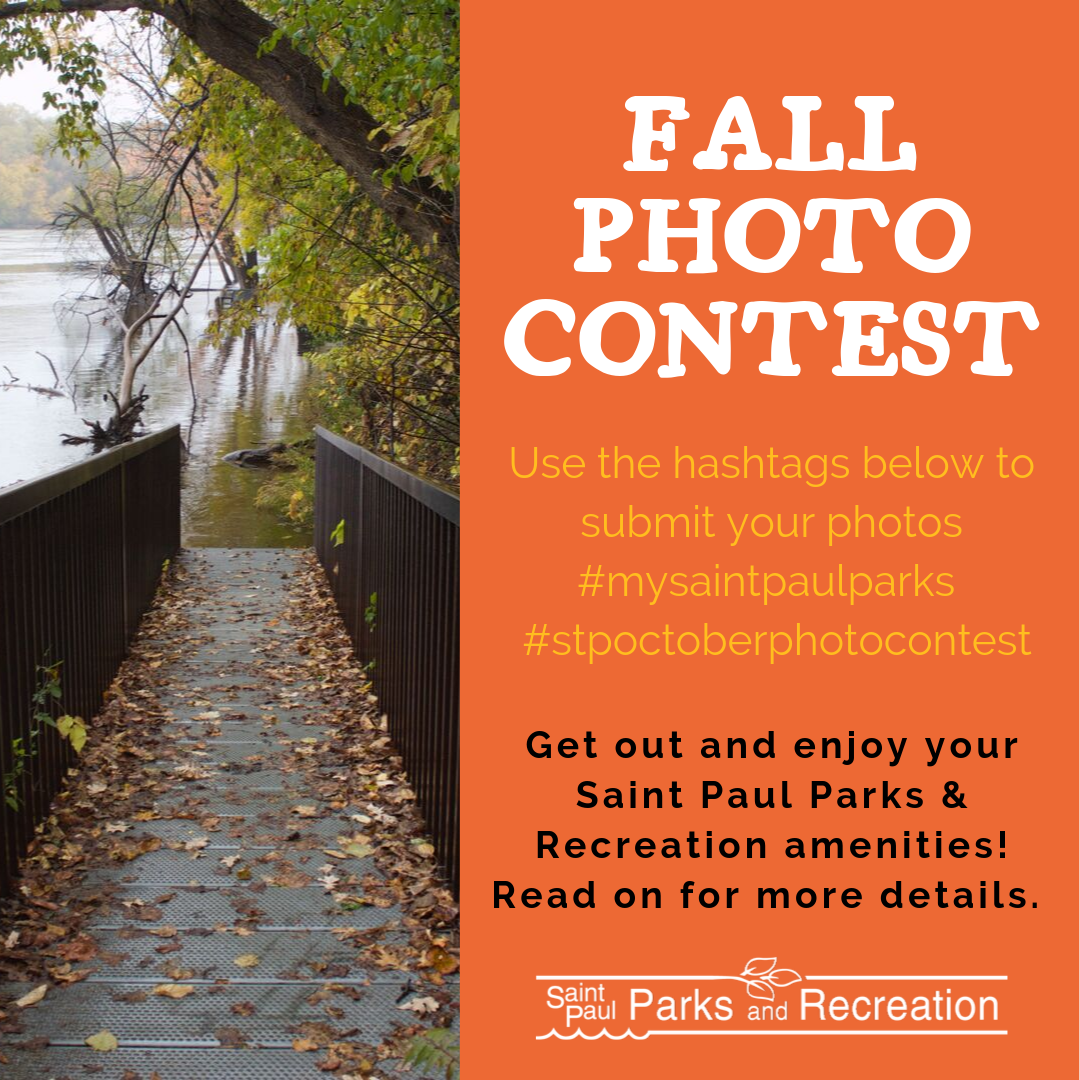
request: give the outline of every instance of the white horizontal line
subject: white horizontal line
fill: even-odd
[[[612,1035],[603,1030],[596,1035],[586,1035],[579,1029],[572,1034],[564,1036],[553,1030],[545,1035],[536,1036],[535,1041],[545,1041],[553,1036],[562,1041],[572,1041],[579,1036],[590,1042],[606,1037],[617,1042],[629,1037],[636,1041],[643,1041],[654,1035],[680,1036],[685,1035],[703,1035],[755,1036],[770,1035],[793,1036],[899,1036],[912,1035],[965,1036],[980,1035],[1001,1036],[1008,1035],[1008,1030],[950,1029],[924,1030],[902,1029],[838,1030],[810,1029],[774,1029],[724,1030],[720,1029],[647,1031],[641,1035],[635,1035],[629,1029],[621,1035]]]
[[[808,975],[804,977],[806,981],[1007,981],[1008,976],[1002,975]]]
[[[545,976],[539,975],[534,978],[538,981],[562,980],[567,981],[587,981],[604,979],[609,981],[646,980],[659,981],[663,980],[694,981],[713,981],[737,978],[733,976],[699,975],[570,975]]]
[[[1002,975],[806,975],[803,981],[1007,981],[1008,976]],[[537,975],[535,981],[600,981],[722,981],[742,977],[710,975],[553,975],[549,976]]]
[[[829,1036],[836,1035],[842,1036],[849,1035],[1008,1035],[1007,1030],[901,1030],[881,1029],[859,1030],[803,1030],[795,1029],[711,1030],[663,1031],[648,1031],[648,1035],[817,1035]]]

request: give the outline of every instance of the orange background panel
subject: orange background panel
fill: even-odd
[[[1076,13],[1074,5],[842,4],[474,3],[465,10],[466,115],[463,650],[463,907],[467,934],[465,1074],[467,1079],[745,1074],[952,1076],[1076,1075],[1076,294]],[[534,1041],[548,1027],[536,974],[736,973],[755,955],[805,973],[1002,973],[1005,1038],[654,1038],[641,1042]],[[584,660],[526,657],[521,643],[533,623],[642,631],[668,622],[692,630],[706,621],[718,630],[810,627],[1030,629],[1033,655],[1025,658],[680,658]],[[723,222],[749,198],[780,198],[802,215],[809,198],[880,198],[892,222],[917,199],[956,200],[973,223],[969,252],[952,272],[926,275],[899,260],[891,230],[856,216],[857,276],[822,272],[833,243],[829,213],[778,274],[741,270],[723,251]],[[578,578],[589,563],[611,570],[833,570],[839,562],[872,572],[926,567],[956,575],[952,598],[750,601],[581,599]],[[650,513],[708,505],[716,513],[871,510],[961,514],[961,539],[825,542],[768,539],[734,549],[726,541],[588,540],[579,535],[581,514],[625,511],[629,504]],[[790,121],[782,96],[817,95],[824,104],[812,117],[812,157],[834,140],[861,157],[863,128],[856,95],[891,94],[896,106],[884,116],[886,157],[904,140],[917,145],[916,172],[700,172],[691,165],[729,96],[746,98],[765,154],[789,157]],[[537,356],[574,358],[566,375],[536,379],[514,368],[503,351],[504,327],[522,304],[546,296],[572,304],[579,320],[603,301],[633,300],[655,315],[659,339],[654,357],[635,375],[615,379],[589,367],[550,314],[535,321],[529,340]],[[936,377],[837,378],[841,300],[891,300],[899,317],[917,299],[946,304],[952,358]],[[535,860],[538,828],[569,836],[764,836],[768,860]],[[1004,860],[789,860],[781,852],[788,836],[901,837],[904,830],[1007,839]],[[796,482],[670,480],[674,446],[696,454],[740,451],[848,454],[856,476],[815,488]],[[647,222],[640,199],[679,198],[672,225],[689,225],[688,198],[717,197],[714,275],[642,274]],[[660,380],[666,330],[658,305],[678,300],[710,325],[709,302],[733,300],[731,374],[720,376],[686,343],[684,378]],[[623,102],[642,93],[684,96],[690,119],[678,122],[668,172],[627,173],[633,119]],[[915,886],[1022,886],[1037,910],[883,910],[876,896],[897,880]],[[1033,333],[1006,316],[1007,379],[972,375],[982,345],[982,316],[962,335],[950,328],[959,301],[1028,300],[1042,324]],[[747,335],[738,326],[747,301],[815,300],[829,319],[822,333],[797,315],[791,340],[799,378],[768,378],[756,370],[769,353],[771,316]],[[978,482],[859,480],[862,447],[881,453],[985,453]],[[574,273],[582,237],[575,197],[618,197],[638,211],[628,235],[603,247],[615,266],[607,275]],[[808,784],[921,786],[927,801],[921,811],[806,809]],[[793,759],[795,737],[847,736],[909,739],[902,765]],[[582,810],[573,805],[581,779],[605,786],[682,783],[685,810]],[[545,887],[596,884],[598,910],[492,910],[492,880]],[[752,900],[758,885],[859,887],[867,899],[859,909],[759,911]],[[790,782],[796,810],[698,809],[693,796],[702,778],[750,788]],[[923,737],[1020,737],[1015,759],[924,764]],[[586,456],[590,473],[579,481],[514,480],[509,447]],[[775,731],[777,761],[702,761],[695,748],[703,735],[759,737]],[[595,452],[613,447],[661,458],[663,479],[598,481]],[[540,728],[557,738],[597,735],[600,759],[535,761],[525,753],[525,737]],[[610,750],[616,737],[668,736],[683,735],[683,760],[619,761]],[[733,910],[680,909],[677,888],[684,880],[743,889]],[[608,898],[618,886],[662,888],[661,910],[617,910]],[[997,447],[1035,459],[1031,480],[994,481]],[[942,254],[951,234],[928,220],[919,238],[927,254]],[[945,780],[959,781],[969,809],[944,810],[939,797]],[[765,223],[750,233],[751,248],[766,255],[778,240]],[[632,345],[613,322],[604,344],[619,359]],[[899,323],[884,327],[887,353],[908,343]],[[684,266],[694,241],[672,240],[671,256]]]

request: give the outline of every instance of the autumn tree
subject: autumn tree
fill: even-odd
[[[282,115],[344,171],[366,199],[433,261],[444,275],[457,279],[458,207],[455,153],[445,152],[456,143],[456,130],[448,123],[432,125],[436,92],[456,85],[458,6],[445,2],[410,4],[389,0],[362,7],[325,0],[273,2],[257,7],[234,0],[31,0],[0,5],[0,69],[11,73],[26,59],[38,59],[57,70],[68,91],[51,102],[62,110],[62,131],[69,143],[92,133],[92,119],[104,82],[96,44],[80,32],[97,12],[136,12],[169,25],[209,60],[244,79],[279,108]]]
[[[455,3],[384,0],[363,6],[331,0],[290,0],[247,6],[234,0],[155,4],[92,0],[0,6],[1,63],[10,69],[29,55],[45,59],[65,78],[67,92],[53,96],[63,143],[76,152],[100,137],[97,102],[106,78],[101,49],[84,31],[94,11],[134,11],[141,25],[156,27],[168,68],[171,103],[164,111],[179,146],[197,146],[209,177],[237,177],[235,189],[215,178],[219,198],[237,195],[234,230],[239,251],[260,251],[258,298],[229,308],[229,322],[237,328],[268,309],[304,328],[320,347],[312,356],[321,374],[309,404],[313,418],[434,477],[454,481],[457,472],[458,346],[458,11]]]

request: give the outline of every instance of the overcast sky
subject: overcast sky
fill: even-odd
[[[17,104],[36,114],[45,112],[42,99],[44,92],[62,90],[53,73],[49,72],[39,61],[28,62],[12,76],[0,75],[0,104]],[[90,30],[90,36],[101,48],[107,48],[113,41],[113,19],[122,20],[125,16],[115,16],[107,18],[98,17]],[[119,88],[110,87],[107,99],[111,114],[115,116],[130,112],[134,107],[134,98],[126,93],[122,83]]]
[[[26,65],[23,70],[11,76],[0,76],[0,104],[17,104],[34,113],[43,112],[42,96],[45,91],[60,89],[54,77],[38,61]]]

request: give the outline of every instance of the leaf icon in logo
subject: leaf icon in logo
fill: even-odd
[[[790,969],[774,969],[763,977],[772,985],[779,988],[785,987],[793,984],[802,981],[802,977],[796,972]]]
[[[733,977],[746,984],[748,996],[765,1000],[775,1000],[775,989],[789,986],[803,980],[795,970],[775,967],[778,959],[757,957],[748,961],[741,975]]]
[[[755,958],[750,960],[746,965],[742,973],[742,977],[762,977],[773,971],[778,960],[775,958]]]
[[[747,982],[747,992],[749,996],[759,999],[772,1001],[775,997],[775,992],[773,986],[768,982],[761,980],[755,980]]]

